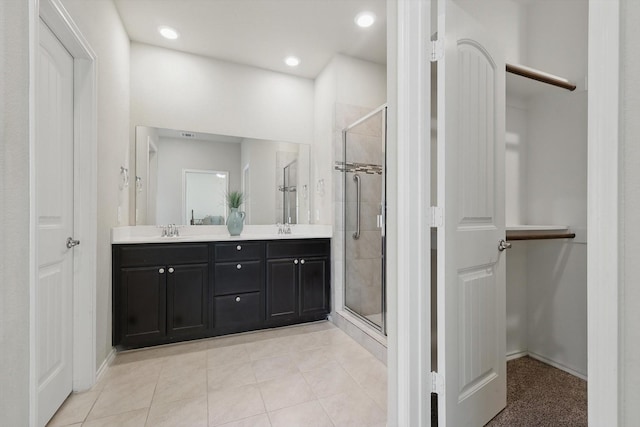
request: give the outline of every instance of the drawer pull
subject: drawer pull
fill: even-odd
[[[296,258],[294,261],[294,265],[295,263],[297,265],[299,262]]]
[[[168,270],[169,273],[173,273],[175,271],[174,268],[170,267]]]
[[[305,260],[303,258],[300,262],[301,264],[305,264]]]
[[[159,274],[163,274],[165,273],[165,269],[163,268],[161,268],[158,270]]]
[[[242,247],[241,245],[237,245],[236,250],[239,251],[243,248]]]
[[[235,299],[236,302],[240,302],[241,300],[241,299],[238,295]]]
[[[239,270],[243,267],[242,266],[241,264],[237,264],[236,268]]]

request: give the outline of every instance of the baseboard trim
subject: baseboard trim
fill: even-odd
[[[115,348],[112,348],[110,352],[105,359],[98,370],[96,374],[96,384],[102,379],[103,375],[104,375],[115,358],[116,354]]]
[[[514,360],[520,358],[525,357],[529,355],[529,352],[525,351],[521,351],[519,352],[518,352],[507,354],[506,359],[508,361]]]
[[[559,363],[558,363],[543,356],[530,352],[529,351],[529,356],[532,358],[552,366],[584,380],[588,381],[587,376]]]

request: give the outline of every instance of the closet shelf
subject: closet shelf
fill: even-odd
[[[553,225],[515,225],[506,227],[506,241],[538,240],[559,239],[572,239],[576,237],[575,233],[570,233],[567,226]]]
[[[569,229],[569,227],[565,225],[531,225],[517,224],[515,225],[507,225],[505,230],[510,231],[564,231]]]
[[[562,88],[571,91],[575,91],[577,85],[567,79],[548,73],[532,68],[521,65],[506,63],[506,70],[507,72],[544,83]]]

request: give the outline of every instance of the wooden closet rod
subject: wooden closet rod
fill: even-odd
[[[510,73],[518,75],[538,81],[559,87],[572,91],[576,90],[576,85],[566,79],[528,67],[520,65],[508,64],[507,62],[506,67],[506,71]]]
[[[519,234],[515,234],[507,233],[506,241],[536,240],[559,239],[572,239],[576,237],[575,233],[541,233]]]

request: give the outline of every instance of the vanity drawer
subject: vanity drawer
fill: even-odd
[[[268,242],[266,250],[267,254],[267,258],[296,258],[314,256],[328,256],[330,249],[328,239],[312,239],[306,240],[290,240],[274,241]]]
[[[215,295],[225,295],[229,294],[256,291],[261,291],[261,286],[263,265],[262,261],[238,261],[240,262],[220,263],[216,263],[214,275],[215,279],[214,285],[215,287]]]
[[[215,258],[217,262],[222,261],[233,261],[246,260],[261,259],[263,255],[263,244],[258,242],[250,242],[238,241],[240,242],[226,243],[217,243],[215,246]]]
[[[253,292],[251,293],[241,293],[225,296],[219,296],[214,298],[215,310],[215,328],[231,329],[248,325],[253,325],[259,323],[261,319],[261,303],[260,292]]]
[[[174,243],[161,245],[157,244],[123,246],[119,247],[120,267],[178,264],[185,264],[208,263],[209,248],[208,244],[192,244]]]

